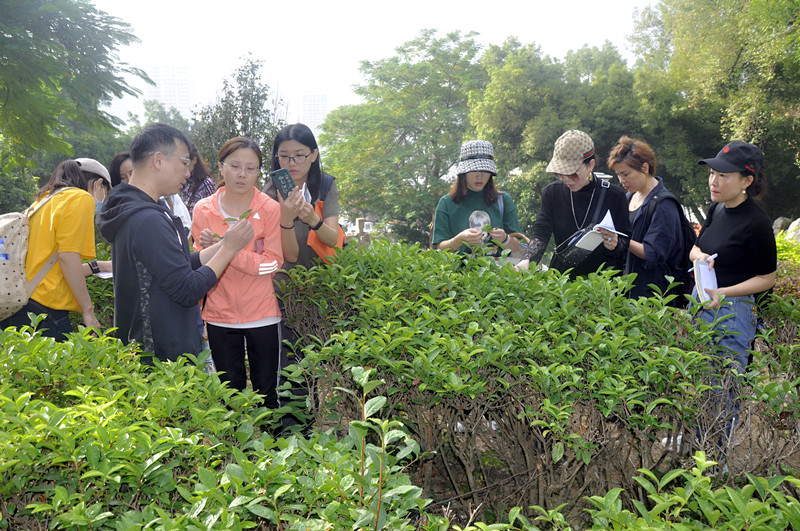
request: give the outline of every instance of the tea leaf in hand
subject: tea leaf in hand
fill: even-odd
[[[491,232],[493,229],[492,225],[488,224],[482,227],[482,232]]]
[[[240,215],[238,219],[241,220],[246,218],[252,211],[252,209],[248,209],[248,210],[244,212]]]

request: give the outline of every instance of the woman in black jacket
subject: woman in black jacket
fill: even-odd
[[[627,200],[622,189],[598,178],[593,173],[596,163],[594,143],[587,133],[576,130],[568,130],[556,141],[553,156],[545,171],[556,174],[558,180],[548,185],[543,192],[541,209],[535,221],[532,237],[527,250],[516,269],[528,269],[531,262],[538,263],[541,259],[552,234],[557,245],[569,240],[577,230],[597,224],[610,212],[616,231],[630,236],[631,228],[627,210]],[[628,248],[628,238],[614,232],[604,231],[602,244],[596,248],[578,264],[573,267],[569,276],[573,278],[591,273],[601,267],[612,268],[622,271]]]

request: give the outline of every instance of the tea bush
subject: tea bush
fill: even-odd
[[[0,331],[0,416],[0,528],[123,529],[459,529],[681,528],[767,526],[784,529],[797,523],[798,333],[800,309],[793,298],[776,298],[766,306],[767,323],[748,373],[734,388],[722,357],[710,346],[714,332],[658,298],[633,302],[625,297],[631,280],[603,272],[572,282],[558,272],[522,273],[484,258],[473,259],[381,241],[364,250],[349,245],[329,267],[293,270],[284,294],[289,320],[301,333],[302,361],[287,372],[305,381],[316,429],[309,438],[273,436],[289,406],[275,412],[257,407],[259,396],[234,391],[197,368],[193,357],[147,370],[137,362],[137,352],[106,335],[96,338],[83,329],[63,344],[26,331]],[[741,420],[733,438],[720,443],[729,420],[708,406],[728,391],[741,395]],[[696,439],[699,422],[707,429]],[[710,467],[712,458],[727,466]],[[689,458],[691,449],[706,451]]]
[[[776,295],[783,297],[790,297],[800,301],[800,243],[796,240],[786,238],[785,232],[780,232],[776,238],[776,242],[778,254],[778,272],[774,291]]]
[[[580,522],[590,504],[584,497],[624,488],[626,504],[647,494],[633,478],[640,468],[663,474],[688,462],[686,454],[663,447],[661,438],[682,435],[684,449],[704,449],[712,459],[724,458],[733,478],[747,473],[770,474],[794,466],[797,459],[798,433],[787,428],[795,419],[799,380],[793,362],[799,350],[796,338],[775,345],[775,356],[758,355],[741,382],[731,380],[725,358],[711,347],[714,332],[686,311],[676,310],[660,298],[632,301],[625,297],[631,279],[601,272],[573,282],[557,272],[528,273],[482,258],[465,260],[461,255],[378,241],[358,252],[349,247],[328,268],[294,269],[284,297],[292,324],[304,334],[302,372],[318,401],[309,400],[318,426],[331,426],[345,434],[349,419],[358,417],[359,403],[339,389],[352,389],[351,368],[372,367],[386,383],[376,390],[387,398],[384,417],[401,420],[421,446],[422,457],[412,468],[412,477],[434,501],[429,509],[457,508],[452,520],[466,523],[475,508],[482,507],[476,518],[502,522],[513,506],[540,508],[515,514],[531,518],[563,509],[569,521]],[[710,405],[731,391],[742,395],[743,418],[733,439],[723,437],[730,420]],[[792,301],[775,313],[786,318],[797,315],[797,305]],[[693,437],[699,422],[706,427],[700,438]]]
[[[366,396],[380,381],[371,377],[372,371],[353,369],[354,398],[362,404],[362,413],[341,439],[322,432],[308,438],[273,438],[275,413],[255,406],[261,398],[251,392],[236,392],[196,367],[192,357],[148,370],[138,362],[136,351],[107,336],[94,338],[84,329],[62,344],[23,329],[0,331],[0,368],[5,376],[0,384],[0,414],[4,427],[0,434],[0,528],[7,529],[315,529],[444,529],[446,520],[426,515],[420,489],[412,484],[403,469],[418,453],[418,446],[398,422],[373,417],[382,404],[381,396]]]

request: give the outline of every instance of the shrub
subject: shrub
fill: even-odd
[[[779,427],[778,410],[797,398],[797,372],[785,373],[786,363],[761,373],[769,360],[759,358],[743,381],[733,380],[726,369],[726,358],[712,348],[714,332],[687,312],[671,308],[663,298],[628,300],[631,279],[602,272],[574,281],[556,272],[524,273],[483,258],[465,260],[461,255],[378,241],[360,252],[347,247],[328,268],[294,269],[283,296],[293,324],[304,336],[304,376],[319,401],[309,401],[318,425],[334,425],[344,435],[349,419],[357,418],[360,405],[340,389],[354,388],[350,372],[353,367],[374,367],[386,382],[376,390],[388,400],[382,415],[401,420],[421,446],[422,458],[412,469],[412,477],[435,502],[430,509],[455,504],[462,516],[480,505],[484,519],[499,522],[514,504],[552,511],[566,503],[567,519],[579,523],[588,504],[579,501],[584,494],[603,492],[619,486],[642,492],[632,478],[642,467],[664,474],[687,459],[663,447],[660,438],[682,434],[687,446],[702,447],[713,458],[725,457],[733,473],[765,473],[788,465],[796,457],[797,435]],[[742,394],[747,417],[755,420],[738,428],[736,439],[717,445],[731,419],[709,405],[729,391]],[[790,341],[781,357],[788,360],[798,347]],[[699,422],[707,427],[700,441],[692,437]],[[744,440],[752,452],[737,450]],[[536,511],[525,510],[521,515],[532,518]],[[790,304],[780,315],[797,311]]]
[[[795,240],[786,238],[785,232],[780,232],[776,238],[776,242],[778,254],[778,265],[776,283],[774,289],[774,293],[779,296],[785,298],[791,297],[796,300],[800,300],[800,242]]]
[[[5,428],[0,433],[0,529],[58,528],[63,529],[317,529],[370,528],[413,529],[412,520],[426,529],[441,529],[444,521],[424,514],[426,502],[403,470],[419,448],[398,422],[372,418],[381,405],[381,397],[367,395],[376,385],[370,371],[354,370],[352,392],[362,404],[362,414],[342,439],[323,433],[306,438],[272,438],[274,412],[255,406],[261,398],[251,392],[234,391],[196,367],[192,357],[148,370],[138,362],[136,351],[107,336],[93,339],[86,329],[62,344],[25,330],[0,330],[0,367],[6,376],[0,384],[0,414]]]

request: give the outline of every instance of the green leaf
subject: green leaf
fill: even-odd
[[[369,418],[376,414],[386,403],[387,399],[383,396],[377,396],[367,401],[364,406],[364,418]]]
[[[564,454],[565,447],[563,442],[559,441],[554,444],[552,450],[552,457],[554,464],[560,461]]]

